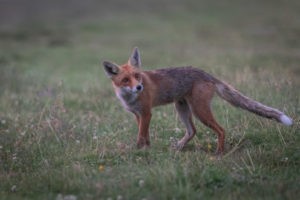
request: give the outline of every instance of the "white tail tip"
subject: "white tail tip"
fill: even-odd
[[[289,126],[293,124],[293,120],[291,118],[284,114],[283,113],[280,117],[280,121],[285,125]]]

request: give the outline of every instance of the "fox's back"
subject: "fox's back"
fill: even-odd
[[[168,78],[172,79],[176,81],[188,82],[193,81],[198,81],[213,82],[216,80],[213,76],[198,68],[197,68],[190,66],[186,66],[182,67],[173,67],[158,69],[151,71],[158,74],[164,77],[164,78]]]
[[[191,92],[193,87],[195,83],[200,84],[209,82],[214,83],[218,80],[209,74],[200,69],[189,66],[185,67],[174,67],[159,69],[151,71],[145,71],[145,72],[151,80],[152,84],[156,84],[157,95],[154,104],[158,105],[172,102],[183,98]]]

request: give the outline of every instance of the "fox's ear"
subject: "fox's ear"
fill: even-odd
[[[135,47],[129,59],[128,64],[135,67],[140,68],[141,66],[141,60],[139,51],[137,47]]]
[[[104,61],[103,64],[106,74],[110,79],[113,76],[118,74],[120,70],[118,65],[115,64],[107,61]]]

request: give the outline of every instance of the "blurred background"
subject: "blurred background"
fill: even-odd
[[[138,46],[141,50],[143,62],[146,69],[155,68],[159,66],[192,65],[201,67],[211,72],[215,72],[231,80],[230,74],[223,71],[248,69],[253,70],[270,68],[299,74],[300,24],[300,2],[295,0],[253,1],[235,0],[231,1],[189,0],[131,1],[113,0],[109,1],[95,0],[66,0],[62,1],[58,0],[31,0],[27,1],[9,0],[1,0],[0,5],[0,45],[1,89],[16,89],[23,86],[21,79],[37,83],[52,84],[62,80],[71,88],[87,87],[91,84],[98,84],[103,79],[101,61],[105,60],[112,60],[118,63],[124,63],[134,46]],[[15,77],[12,84],[12,73]]]

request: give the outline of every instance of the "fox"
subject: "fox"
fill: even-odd
[[[174,103],[179,118],[185,126],[185,134],[175,145],[176,149],[182,150],[186,145],[196,134],[196,129],[193,120],[193,116],[199,120],[217,134],[217,141],[216,154],[224,154],[225,132],[222,126],[217,123],[211,109],[211,102],[215,94],[228,102],[234,106],[251,112],[257,115],[274,120],[288,126],[293,124],[293,119],[277,109],[267,106],[244,95],[232,86],[225,82],[220,80],[200,69],[192,66],[172,67],[165,68],[146,71],[142,69],[141,58],[139,50],[136,46],[130,56],[127,63],[119,65],[109,61],[103,61],[104,70],[108,78],[110,78],[117,97],[121,102],[124,108],[135,115],[138,127],[137,148],[148,148],[150,144],[149,127],[152,115],[151,111],[153,107]]]

